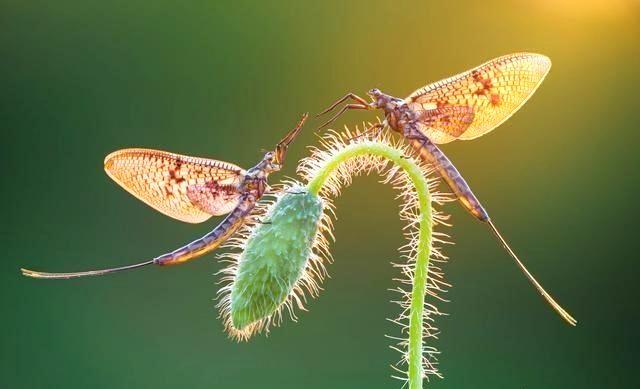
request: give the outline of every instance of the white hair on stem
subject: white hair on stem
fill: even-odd
[[[292,320],[296,320],[295,308],[303,310],[308,296],[317,297],[321,289],[321,284],[327,275],[325,264],[332,262],[328,241],[334,240],[332,220],[337,217],[331,199],[340,195],[342,188],[351,184],[354,176],[376,173],[382,177],[381,183],[392,185],[398,192],[400,203],[399,216],[406,224],[402,230],[407,242],[399,250],[401,259],[391,264],[399,270],[400,276],[393,279],[398,285],[393,289],[398,295],[399,315],[388,320],[400,326],[400,336],[387,336],[395,342],[391,347],[402,354],[399,362],[391,367],[400,374],[394,377],[407,381],[408,373],[405,367],[409,361],[408,346],[409,317],[420,228],[420,210],[418,194],[409,174],[397,164],[384,156],[366,153],[355,153],[344,158],[337,158],[338,154],[348,154],[350,149],[382,146],[394,149],[418,169],[426,179],[431,201],[440,205],[454,200],[450,194],[437,192],[440,179],[433,174],[433,170],[414,157],[412,150],[399,141],[394,141],[389,132],[379,133],[371,139],[356,127],[353,132],[347,128],[342,132],[330,131],[320,139],[320,147],[311,147],[311,155],[300,162],[297,170],[302,179],[309,182],[308,190],[318,175],[326,174],[316,192],[322,199],[323,211],[318,223],[310,255],[302,273],[287,297],[272,314],[240,329],[234,327],[231,318],[231,290],[236,279],[240,259],[248,241],[262,225],[255,220],[269,215],[288,190],[299,190],[300,184],[294,181],[285,182],[280,188],[280,193],[269,201],[261,202],[252,219],[227,245],[234,251],[223,255],[229,266],[220,271],[225,286],[220,290],[218,306],[226,328],[231,337],[239,340],[246,340],[256,333],[268,332],[271,326],[278,326],[282,321],[284,314],[288,314]],[[439,332],[434,323],[436,317],[444,314],[435,306],[438,301],[447,301],[443,295],[450,286],[445,280],[441,266],[447,259],[438,246],[448,243],[449,236],[441,232],[432,232],[426,287],[422,323],[422,370],[423,378],[433,375],[442,377],[437,368],[437,349],[424,343],[426,339],[437,338]],[[431,226],[450,226],[447,214],[431,209]]]
[[[407,173],[387,158],[377,155],[365,154],[343,160],[331,173],[323,183],[319,193],[327,202],[329,198],[339,196],[342,188],[351,185],[354,176],[375,173],[383,177],[381,183],[390,184],[398,191],[397,199],[401,199],[399,217],[407,224],[402,228],[407,243],[399,248],[401,261],[392,262],[393,267],[399,269],[400,277],[393,279],[399,285],[392,289],[400,297],[392,302],[400,306],[401,314],[388,320],[400,326],[400,336],[386,336],[396,343],[390,347],[402,354],[400,361],[391,367],[399,374],[393,376],[406,382],[408,378],[406,367],[408,359],[408,315],[411,303],[411,287],[413,283],[419,233],[419,219],[420,209],[416,190]],[[346,127],[343,132],[329,131],[320,141],[320,147],[311,147],[311,156],[302,160],[298,167],[298,172],[306,181],[311,181],[333,161],[336,154],[348,148],[364,144],[385,144],[401,151],[405,157],[421,169],[424,177],[428,177],[428,184],[432,202],[441,205],[455,200],[450,193],[440,193],[437,189],[440,179],[433,170],[417,158],[413,158],[413,150],[406,146],[400,141],[395,141],[389,131],[379,133],[373,138],[368,137],[356,127],[353,132]],[[451,285],[445,281],[441,265],[448,260],[439,247],[450,243],[448,234],[432,231],[431,257],[429,262],[427,284],[425,292],[430,298],[425,301],[423,323],[423,341],[429,338],[437,338],[439,332],[434,323],[435,317],[445,314],[434,305],[440,301],[447,301],[443,296]],[[423,344],[423,367],[424,379],[431,375],[442,377],[437,368],[437,348]],[[432,208],[432,226],[449,226],[449,216]],[[371,128],[371,123],[364,123],[363,128]]]

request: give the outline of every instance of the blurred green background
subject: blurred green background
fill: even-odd
[[[5,170],[2,184],[0,388],[242,388],[253,387],[296,388],[399,388],[388,365],[399,357],[383,334],[397,335],[397,328],[385,320],[398,312],[391,303],[396,250],[403,242],[394,192],[371,177],[358,179],[336,202],[339,216],[327,289],[298,319],[241,345],[225,336],[212,300],[218,288],[213,274],[222,267],[212,255],[184,266],[167,269],[152,268],[101,278],[56,282],[30,280],[19,276],[19,266],[55,271],[81,270],[130,263],[160,254],[207,232],[218,220],[196,226],[179,223],[151,210],[110,181],[102,170],[102,157],[118,148],[142,146],[222,159],[248,167],[307,111],[316,113],[347,91],[362,93],[374,86],[398,96],[503,54],[524,50],[544,53],[554,61],[552,71],[529,104],[488,137],[443,146],[497,223],[540,280],[579,320],[578,328],[569,328],[544,304],[483,225],[471,218],[454,202],[445,209],[453,214],[455,246],[446,249],[452,260],[444,269],[454,288],[446,295],[452,302],[438,306],[451,315],[438,319],[440,360],[445,380],[431,379],[431,388],[632,388],[640,385],[635,369],[638,358],[638,216],[639,163],[640,5],[636,0],[594,1],[371,2],[272,2],[218,1],[184,3],[128,1],[4,1],[0,5],[0,160]],[[316,143],[314,120],[291,150],[286,170],[272,181],[295,174],[294,161],[308,154],[304,146]],[[340,126],[374,119],[373,113],[353,112],[341,118]]]

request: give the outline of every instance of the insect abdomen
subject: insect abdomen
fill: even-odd
[[[420,137],[412,138],[411,141],[412,146],[419,154],[422,160],[435,168],[455,194],[462,205],[474,216],[482,221],[488,221],[489,217],[487,212],[473,193],[469,186],[446,155],[432,142],[425,136],[421,135]]]
[[[173,251],[154,258],[154,264],[161,265],[174,265],[182,263],[202,255],[217,248],[229,238],[243,224],[244,218],[248,215],[255,204],[255,201],[246,199],[240,202],[238,206],[212,231],[200,238],[192,242]]]

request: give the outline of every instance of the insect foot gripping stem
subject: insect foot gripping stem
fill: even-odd
[[[315,297],[319,291],[318,282],[324,278],[325,272],[321,258],[313,253],[313,247],[324,243],[323,237],[318,238],[323,220],[323,202],[319,196],[306,191],[304,187],[294,184],[283,193],[271,207],[264,218],[266,222],[256,224],[248,234],[248,239],[240,245],[245,249],[241,254],[233,258],[229,267],[222,271],[228,284],[220,290],[222,298],[219,307],[227,329],[231,336],[239,340],[246,340],[254,334],[280,323],[283,308],[287,308],[293,319],[293,303],[303,310],[302,302],[306,291]]]

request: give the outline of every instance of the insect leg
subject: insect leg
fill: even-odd
[[[355,93],[347,93],[346,95],[332,103],[328,108],[317,114],[316,113],[316,117],[322,116],[323,115],[329,112],[335,108],[340,104],[348,99],[351,99],[363,105],[368,105],[368,102],[363,98],[354,94]]]
[[[368,104],[347,104],[336,114],[330,119],[319,127],[317,129],[321,129],[327,126],[332,123],[342,114],[348,110],[353,109],[362,109],[367,110],[371,108]]]

